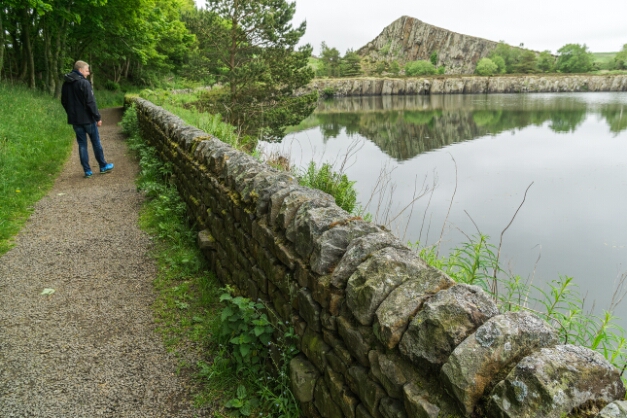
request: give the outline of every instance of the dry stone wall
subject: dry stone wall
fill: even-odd
[[[603,408],[607,403],[624,398],[625,390],[618,372],[600,354],[581,347],[557,344],[556,331],[530,313],[501,313],[489,295],[478,287],[454,283],[449,276],[429,266],[388,231],[343,212],[326,193],[301,187],[290,174],[278,171],[188,125],[175,116],[145,100],[134,97],[142,137],[174,168],[174,179],[194,221],[200,226],[198,242],[219,278],[254,299],[259,299],[283,321],[293,325],[299,337],[300,354],[289,364],[292,389],[305,417],[343,418],[381,418],[470,416],[477,413],[493,417],[560,417],[580,406]]]
[[[583,75],[561,76],[549,75],[545,76],[537,75],[528,76],[497,76],[491,77],[471,76],[416,78],[351,78],[329,79],[315,79],[306,88],[299,90],[298,95],[315,90],[319,91],[321,95],[328,89],[338,96],[412,95],[511,93],[568,92],[622,92],[627,91],[627,75]]]

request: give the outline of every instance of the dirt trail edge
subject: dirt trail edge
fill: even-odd
[[[133,183],[139,167],[129,155],[119,126],[121,108],[102,111],[103,125],[100,131],[106,159],[116,165],[111,173],[101,175],[89,145],[93,177],[85,180],[79,163],[77,145],[50,193],[38,203],[28,223],[16,239],[16,246],[0,259],[0,417],[72,417],[193,417],[206,415],[191,406],[189,389],[192,381],[177,374],[177,359],[165,350],[161,338],[155,331],[151,306],[155,298],[152,282],[156,272],[153,261],[147,255],[151,245],[150,238],[138,228],[138,214],[143,199]],[[52,295],[42,295],[43,289],[55,289]]]

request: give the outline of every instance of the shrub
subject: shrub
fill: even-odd
[[[583,73],[592,70],[594,60],[586,45],[574,44],[567,44],[558,50],[559,55],[556,66],[558,71],[565,73]]]
[[[482,58],[478,63],[475,70],[477,74],[484,76],[490,76],[498,73],[498,67],[491,59],[487,58]]]
[[[336,92],[335,88],[331,87],[326,87],[322,90],[322,94],[323,98],[327,99],[329,98],[333,98]]]
[[[116,91],[120,90],[120,86],[119,83],[117,83],[111,80],[106,80],[104,84],[104,88],[107,90],[112,91]]]
[[[555,69],[555,57],[547,50],[540,52],[538,59],[537,66],[540,71],[545,72],[553,72]]]
[[[438,61],[438,53],[439,52],[435,51],[430,55],[430,62],[435,66],[437,65]]]
[[[397,76],[400,72],[401,69],[400,66],[397,61],[393,61],[390,65],[390,70],[389,70],[392,75]]]
[[[497,66],[498,70],[497,73],[502,74],[506,73],[506,65],[505,61],[502,56],[496,55],[495,55],[490,58]]]
[[[407,63],[405,67],[405,71],[406,75],[410,76],[423,75],[432,75],[436,73],[436,68],[431,62],[423,60],[420,60]]]

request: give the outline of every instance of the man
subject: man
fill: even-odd
[[[87,147],[87,135],[89,135],[94,153],[102,174],[110,172],[114,168],[114,164],[106,162],[100,140],[98,128],[102,125],[101,115],[98,110],[91,84],[86,78],[90,73],[90,66],[85,61],[77,61],[72,72],[65,75],[65,81],[62,88],[62,104],[68,116],[68,124],[73,125],[79,148],[80,161],[87,179],[93,175],[89,162],[89,157]]]

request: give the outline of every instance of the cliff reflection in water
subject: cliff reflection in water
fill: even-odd
[[[519,130],[529,126],[540,126],[546,124],[553,131],[559,133],[574,132],[584,121],[589,113],[597,114],[606,121],[611,132],[618,133],[627,129],[627,109],[624,103],[617,102],[591,103],[574,95],[554,95],[531,94],[527,95],[446,95],[424,96],[381,96],[340,98],[321,102],[314,114],[293,131],[308,129],[318,126],[326,139],[337,137],[344,128],[347,135],[358,134],[372,141],[386,154],[398,161],[410,159],[419,154],[455,143],[512,130]]]

